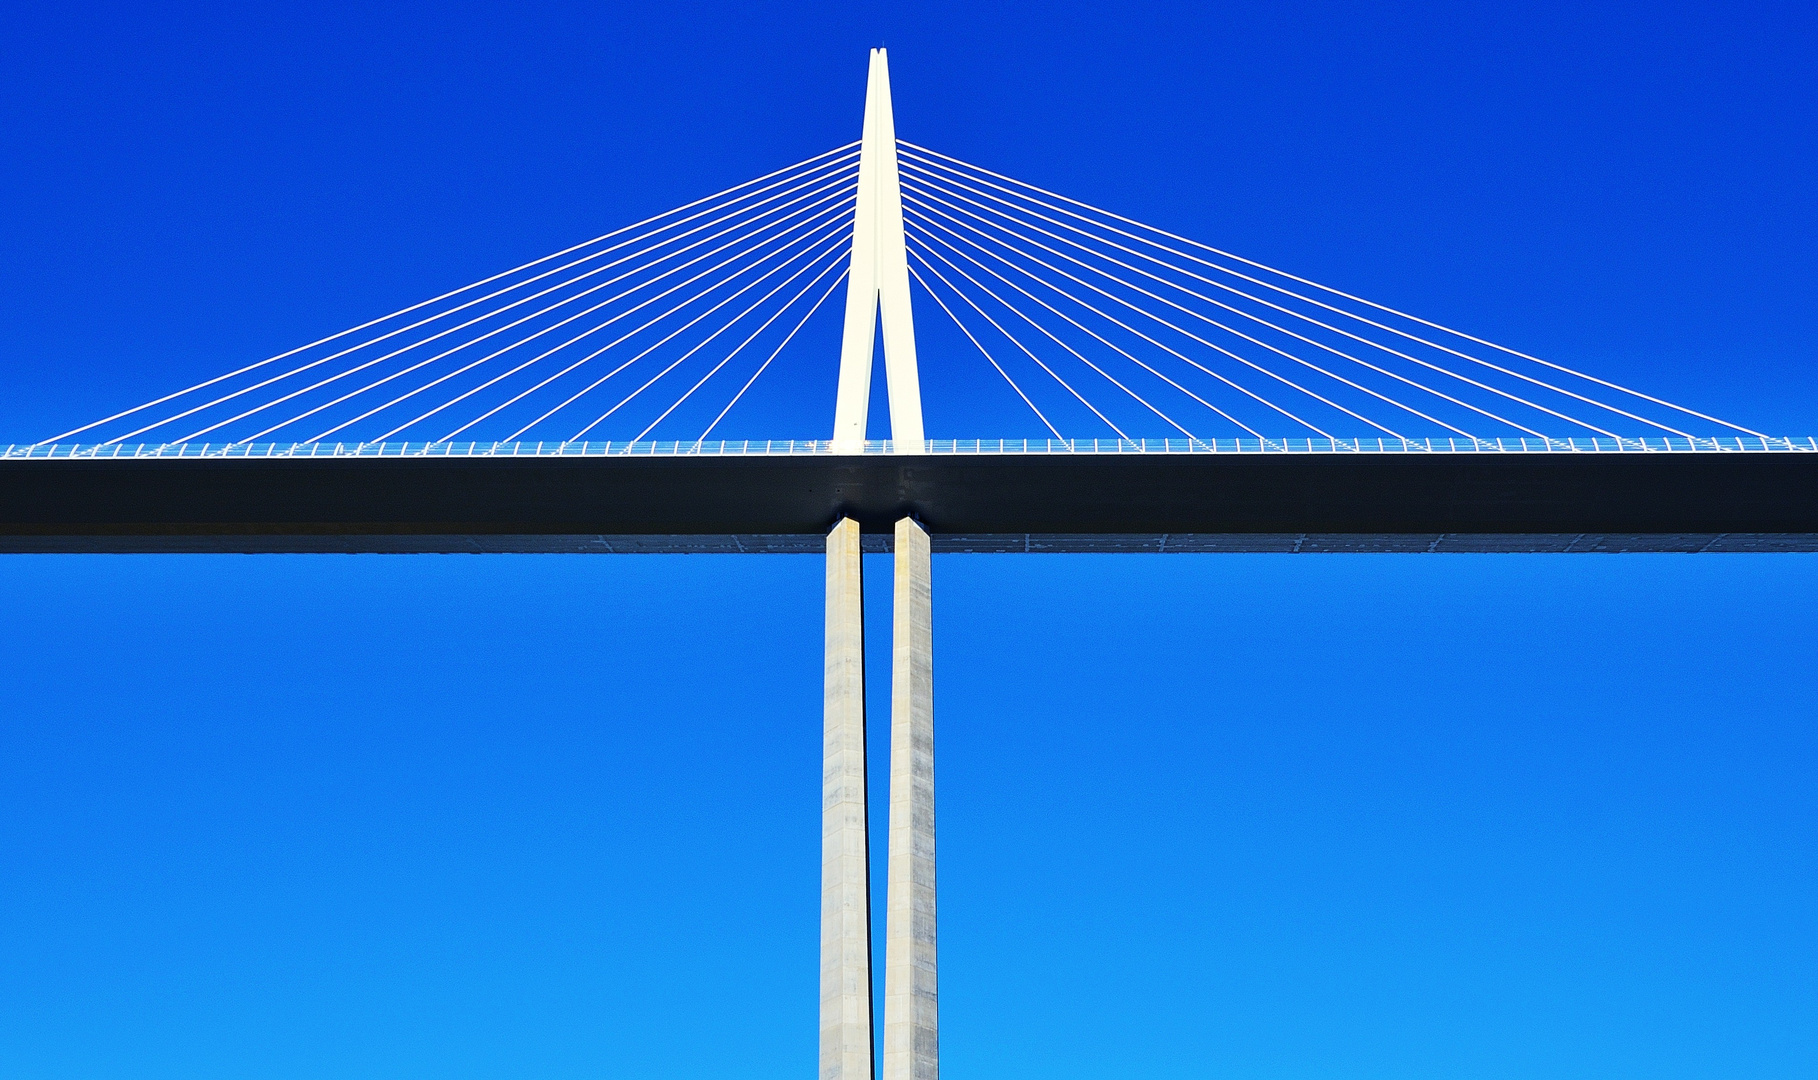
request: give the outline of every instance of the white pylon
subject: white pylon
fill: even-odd
[[[881,309],[892,442],[895,453],[922,453],[924,439],[899,177],[886,52],[881,48],[871,50],[859,166],[850,269],[832,445],[837,454],[858,454],[863,451],[878,316]]]

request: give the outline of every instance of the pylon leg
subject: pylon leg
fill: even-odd
[[[822,1080],[872,1080],[874,1065],[867,809],[862,566],[859,523],[843,518],[827,536],[824,695],[823,821],[819,1075]]]
[[[937,1080],[939,1068],[935,862],[934,747],[932,696],[931,565],[929,534],[914,520],[906,517],[896,524],[889,819],[883,1080]]]

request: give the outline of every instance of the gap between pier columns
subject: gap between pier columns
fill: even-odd
[[[892,690],[883,1069],[883,1080],[937,1080],[939,1067],[935,861],[934,758],[932,691],[931,561],[929,534],[913,519],[905,517],[895,527]]]
[[[819,1080],[872,1080],[874,1065],[867,804],[862,560],[858,522],[843,518],[827,536],[824,677],[823,815]]]

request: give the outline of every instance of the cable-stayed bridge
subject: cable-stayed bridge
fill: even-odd
[[[0,454],[0,546],[7,550],[817,550],[829,523],[850,512],[879,543],[904,512],[928,523],[941,550],[1755,550],[1811,547],[1818,440],[1770,434],[1309,280],[895,137],[886,84],[873,84],[864,138],[450,292]],[[1034,439],[923,430],[916,319],[942,334],[934,364],[973,366]],[[727,420],[765,394],[834,401],[833,428],[726,441]],[[890,411],[888,440],[864,429],[880,315]],[[802,381],[837,328],[841,341],[839,386]]]
[[[934,904],[931,551],[1818,551],[1818,438],[1767,433],[1361,298],[895,137],[884,52],[873,51],[861,139],[428,300],[40,439],[0,448],[0,551],[669,551],[826,552],[827,576],[821,1066],[823,1080],[869,1078],[873,1064],[861,550],[896,552],[883,1066],[887,1080],[929,1080],[939,1073]],[[920,366],[974,364],[1034,438],[925,430]],[[726,420],[765,392],[826,398],[829,427],[761,441],[725,437]],[[890,414],[887,440],[866,428],[879,338]],[[839,343],[835,384],[807,385],[802,361]],[[947,345],[918,353],[917,317]]]

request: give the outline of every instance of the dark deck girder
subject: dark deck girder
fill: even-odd
[[[842,513],[857,518],[881,550],[893,520],[913,513],[937,536],[937,550],[1061,551],[1222,550],[1370,551],[1818,550],[1818,453],[1088,454],[868,456],[661,456],[115,459],[0,461],[0,551],[385,551],[814,551]]]

